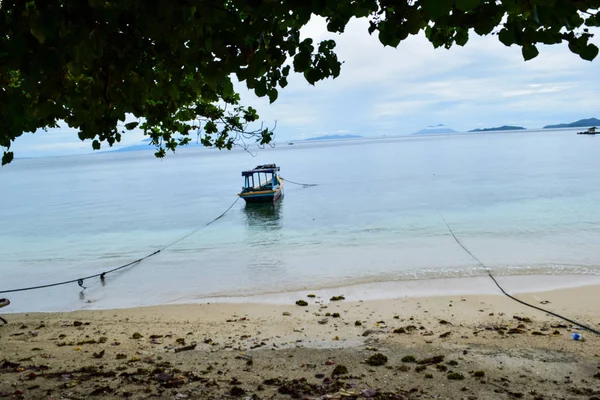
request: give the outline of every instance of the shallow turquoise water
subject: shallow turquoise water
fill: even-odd
[[[240,171],[271,161],[281,165],[283,178],[321,185],[308,188],[287,184],[285,197],[276,208],[248,208],[240,200],[225,217],[160,254],[132,268],[107,278],[106,286],[90,280],[81,300],[77,284],[11,295],[12,307],[3,310],[55,310],[159,304],[211,296],[229,296],[333,286],[372,281],[481,275],[484,271],[453,241],[441,217],[445,218],[465,245],[498,274],[600,274],[600,211],[600,138],[576,136],[573,131],[557,131],[371,139],[286,145],[258,152],[254,158],[244,151],[225,152],[188,149],[159,162],[149,152],[96,154],[87,156],[18,160],[0,171],[0,290],[77,278],[117,266],[146,255],[200,226],[223,212],[234,200],[242,184]]]

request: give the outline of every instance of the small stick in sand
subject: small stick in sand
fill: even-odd
[[[7,306],[11,303],[10,302],[9,300],[5,298],[1,298],[0,301],[0,308],[2,308]],[[5,324],[9,323],[4,319],[5,318],[0,317],[0,321],[1,321]]]
[[[190,345],[177,348],[174,349],[174,352],[177,353],[184,351],[194,350],[195,349],[197,345],[196,343],[193,343]]]

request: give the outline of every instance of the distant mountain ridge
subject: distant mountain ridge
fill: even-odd
[[[596,118],[590,118],[586,119],[582,119],[575,122],[562,124],[550,125],[544,126],[543,129],[569,128],[589,127],[594,126],[599,126],[600,124],[600,120]]]
[[[336,134],[334,135],[326,135],[309,138],[304,139],[308,141],[325,140],[348,139],[355,138],[360,138],[363,136],[348,134],[342,135]]]
[[[155,148],[150,146],[151,139],[150,138],[142,140],[139,144],[136,144],[124,147],[114,150],[109,150],[112,152],[128,152],[132,151],[149,150],[153,150],[151,149]]]
[[[431,134],[455,133],[458,132],[448,127],[447,127],[442,124],[439,124],[435,126],[429,126],[414,133],[413,132],[414,135]]]
[[[594,118],[583,119],[570,123],[543,126],[543,129],[578,128],[597,126],[600,127],[600,119]],[[437,125],[431,125],[412,134],[415,135],[442,134],[453,133],[460,133],[442,124]],[[136,144],[109,151],[112,152],[125,152],[147,150],[156,151],[155,147],[150,144],[151,139],[147,138]],[[303,139],[307,141],[334,140],[347,139],[362,138],[363,136],[352,134],[332,134]],[[505,131],[526,130],[526,128],[519,126],[503,125],[503,126],[487,128],[480,128],[467,131],[471,133],[476,133],[500,131]],[[198,147],[205,147],[200,143],[196,143],[192,140],[185,148]]]
[[[519,126],[513,126],[505,125],[498,127],[486,128],[482,128],[470,130],[467,132],[482,132],[503,131],[523,130],[527,129],[526,128]]]

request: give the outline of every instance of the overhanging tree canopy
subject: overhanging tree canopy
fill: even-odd
[[[335,43],[331,39],[316,43],[310,38],[300,40],[300,30],[314,14],[326,18],[329,32],[342,32],[352,17],[369,19],[369,33],[377,34],[382,45],[396,46],[409,36],[423,31],[435,47],[467,44],[470,32],[479,35],[496,34],[503,44],[521,46],[524,60],[538,56],[537,44],[556,44],[567,42],[570,50],[585,60],[593,60],[599,49],[588,41],[592,35],[587,28],[600,25],[600,0],[188,0],[35,0],[3,0],[0,4],[0,146],[4,146],[2,165],[12,161],[11,143],[23,133],[54,126],[61,120],[79,131],[80,139],[93,139],[93,149],[99,149],[103,141],[111,145],[120,140],[123,133],[138,126],[137,122],[122,125],[128,115],[140,118],[139,126],[157,147],[157,157],[190,141],[189,134],[201,125],[204,145],[228,148],[249,135],[260,144],[270,143],[273,132],[267,128],[247,133],[246,125],[259,119],[256,110],[240,106],[230,78],[235,76],[261,97],[267,95],[272,103],[277,99],[279,89],[285,87],[291,69],[302,74],[309,83],[340,75],[340,64],[334,51]]]

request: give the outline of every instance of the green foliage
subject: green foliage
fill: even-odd
[[[260,146],[270,143],[274,132],[267,128],[247,130],[259,117],[255,110],[241,106],[231,80],[240,80],[259,97],[268,96],[271,103],[277,100],[280,88],[286,87],[291,69],[302,74],[310,84],[339,75],[341,64],[334,52],[335,44],[331,39],[316,43],[310,38],[300,39],[300,29],[315,15],[325,17],[328,31],[342,33],[351,18],[368,18],[370,34],[376,34],[383,45],[395,47],[409,36],[424,31],[432,46],[450,48],[453,44],[466,45],[471,32],[481,35],[494,34],[504,45],[520,45],[525,61],[538,55],[537,44],[556,44],[567,41],[570,50],[587,61],[596,58],[599,49],[588,41],[593,36],[585,27],[600,26],[599,0],[370,0],[308,2],[299,0],[158,0],[151,2],[142,0],[32,1],[0,2],[0,146],[5,148],[1,164],[12,161],[11,143],[25,132],[56,126],[59,120],[76,129],[81,140],[91,140],[93,149],[119,142],[122,134],[131,129],[141,129],[157,148],[156,155],[160,157],[189,142],[191,134],[198,133],[203,145],[227,149],[251,139]],[[131,116],[141,122],[124,123]]]
[[[299,31],[311,16],[308,7],[293,14],[283,4],[255,1],[145,1],[141,0],[108,2],[103,0],[77,1],[58,0],[50,2],[0,2],[0,146],[4,147],[3,165],[11,161],[10,145],[23,133],[54,126],[59,120],[78,130],[80,140],[91,140],[93,149],[119,142],[122,134],[131,129],[141,129],[157,148],[156,154],[159,158],[192,140],[189,135],[197,133],[204,145],[226,150],[250,140],[261,146],[272,142],[273,131],[267,128],[247,129],[260,118],[255,110],[241,106],[231,79],[241,80],[259,96],[268,96],[272,103],[278,98],[278,87],[285,87],[290,70],[287,59],[296,56],[295,70],[306,74],[311,83],[339,74],[340,65],[333,51],[334,41],[315,43],[301,42]],[[124,124],[131,116],[141,121]]]

